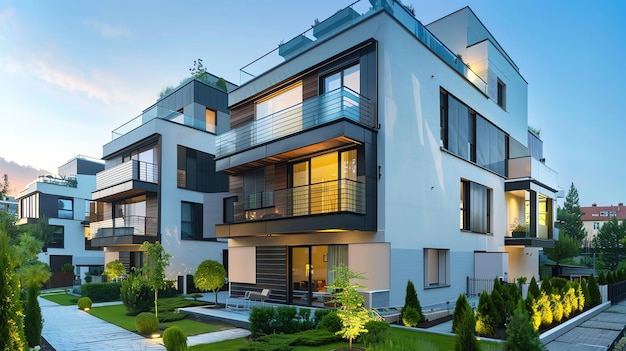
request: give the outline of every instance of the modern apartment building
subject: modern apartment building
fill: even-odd
[[[593,240],[602,226],[606,223],[611,221],[615,218],[620,221],[626,220],[626,209],[623,203],[618,203],[618,205],[600,206],[594,203],[590,206],[585,207],[581,206],[580,209],[582,214],[581,218],[583,222],[584,229],[586,230],[587,236],[583,242],[583,247],[587,248],[592,246]]]
[[[90,229],[93,246],[104,248],[105,262],[120,260],[130,271],[143,265],[145,253],[140,250],[141,243],[160,241],[166,252],[172,255],[166,273],[167,279],[176,280],[180,291],[185,293],[190,282],[189,277],[202,260],[211,259],[223,262],[227,245],[226,241],[215,237],[215,225],[223,221],[223,200],[228,190],[227,175],[215,173],[215,134],[228,130],[227,93],[216,86],[217,77],[209,75],[208,79],[212,84],[195,79],[186,80],[147,109],[139,116],[113,131],[112,140],[103,146],[104,170],[96,175],[96,186],[92,196],[92,205]],[[226,82],[227,89],[234,89],[234,85]]]
[[[0,211],[2,211],[16,215],[17,215],[18,204],[16,199],[15,198],[11,196],[7,196],[3,197],[0,196]]]
[[[276,50],[241,70],[251,78],[229,94],[230,130],[217,136],[216,169],[230,176],[229,189],[233,196],[224,200],[225,223],[217,226],[217,238],[228,238],[230,290],[236,296],[247,290],[271,289],[270,302],[323,306],[328,297],[326,286],[333,283],[333,267],[342,263],[367,276],[367,306],[402,305],[408,279],[414,282],[423,305],[452,301],[468,290],[468,279],[501,277],[509,281],[521,276],[538,276],[538,251],[552,244],[555,201],[557,192],[556,173],[544,165],[541,140],[528,130],[527,85],[517,66],[478,18],[466,7],[424,27],[404,5],[392,0],[374,0],[357,2],[322,21],[316,21],[312,29],[279,46]],[[523,227],[523,234],[512,232]]]
[[[104,255],[102,250],[92,246],[87,233],[89,225],[89,215],[91,192],[95,189],[97,173],[104,169],[104,164],[99,160],[79,155],[58,168],[58,177],[48,176],[42,176],[30,183],[18,193],[18,225],[37,222],[45,217],[53,230],[51,242],[44,247],[43,252],[38,255],[39,260],[49,265],[53,274],[50,281],[51,287],[68,286],[73,283],[73,276],[69,275],[69,281],[62,281],[61,268],[64,264],[69,263],[73,265],[75,274],[84,277],[85,273],[94,268],[102,268],[104,263]]]

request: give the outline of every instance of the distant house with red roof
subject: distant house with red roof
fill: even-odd
[[[585,228],[587,232],[587,242],[590,244],[604,223],[611,221],[615,216],[619,222],[626,219],[626,209],[621,201],[617,206],[612,205],[608,206],[599,206],[595,203],[588,207],[580,207],[582,215],[581,217]],[[584,242],[582,246],[586,246]]]

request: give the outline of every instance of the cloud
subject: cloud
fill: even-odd
[[[123,27],[118,27],[105,23],[94,21],[88,20],[83,21],[83,25],[87,28],[96,30],[103,38],[108,39],[127,38],[131,37],[131,33],[127,28]]]
[[[12,20],[15,16],[15,10],[11,8],[6,8],[4,9],[0,9],[0,27],[6,28],[7,27],[11,25],[12,21]]]

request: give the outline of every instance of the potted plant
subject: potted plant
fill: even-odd
[[[517,225],[512,231],[512,237],[515,238],[525,238],[526,236],[526,226],[524,225]]]

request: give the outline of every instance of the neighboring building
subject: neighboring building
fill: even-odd
[[[583,226],[587,233],[587,236],[583,242],[583,247],[587,248],[592,246],[593,239],[597,236],[599,230],[605,223],[611,221],[614,217],[619,221],[626,220],[626,210],[623,203],[620,203],[616,206],[612,205],[608,206],[599,206],[595,203],[588,207],[580,207],[581,213],[582,213],[581,218],[583,222]]]
[[[367,306],[402,305],[408,279],[414,282],[423,305],[452,301],[468,289],[467,279],[499,277],[511,281],[520,276],[539,278],[538,251],[553,244],[557,174],[544,165],[541,140],[528,131],[527,84],[512,60],[469,8],[464,8],[425,27],[401,4],[392,0],[372,0],[359,2],[314,25],[311,31],[290,40],[264,59],[277,59],[268,71],[252,72],[259,60],[241,70],[253,78],[229,94],[230,131],[217,136],[217,170],[230,175],[230,192],[236,195],[225,200],[225,224],[217,226],[217,238],[228,238],[230,290],[232,295],[241,295],[247,290],[271,289],[270,302],[323,306],[328,297],[325,287],[333,282],[333,267],[342,263],[367,276]],[[523,234],[513,231],[523,227]]]
[[[0,211],[2,211],[17,215],[18,205],[18,203],[15,197],[9,196],[5,196],[4,199],[1,195],[0,198]]]
[[[46,218],[53,231],[52,241],[45,246],[42,253],[38,255],[39,260],[49,265],[53,274],[50,281],[51,287],[68,286],[68,281],[63,281],[60,274],[64,264],[69,263],[74,266],[74,273],[83,277],[91,268],[103,269],[104,255],[102,250],[91,246],[91,242],[88,238],[89,213],[91,194],[96,185],[96,173],[104,169],[103,163],[98,160],[79,155],[58,168],[58,178],[51,176],[41,176],[36,180],[28,184],[18,195],[19,208],[17,225],[37,223],[41,218]],[[73,283],[73,275],[69,275],[69,286]]]
[[[222,203],[228,189],[228,176],[215,173],[215,134],[228,130],[227,94],[212,84],[207,84],[195,79],[189,79],[160,99],[136,118],[113,131],[113,140],[103,146],[104,170],[96,175],[96,189],[92,195],[93,202],[91,221],[92,246],[104,247],[105,263],[119,259],[130,271],[142,266],[145,258],[140,246],[145,241],[151,242],[160,241],[166,252],[172,255],[166,273],[167,279],[176,280],[180,292],[187,292],[186,286],[192,282],[188,277],[203,259],[213,259],[223,263],[227,242],[215,236],[215,224],[223,222]],[[227,83],[228,89],[234,89],[234,85]],[[218,80],[213,75],[208,78]]]

